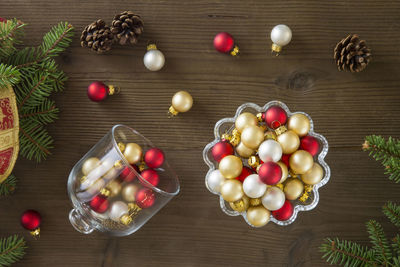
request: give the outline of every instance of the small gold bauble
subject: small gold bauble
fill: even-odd
[[[247,211],[247,215],[246,213],[247,220],[254,226],[259,227],[266,225],[269,222],[270,218],[270,211],[269,211],[262,206],[258,206],[254,207],[250,207]]]
[[[186,112],[190,110],[193,104],[193,99],[191,95],[186,91],[180,91],[176,93],[175,94],[172,99],[172,107],[178,112]]]
[[[281,179],[280,179],[279,183],[282,183],[287,179],[288,175],[288,169],[286,165],[286,164],[281,161],[277,162],[277,164],[281,167],[282,173]]]
[[[304,150],[298,150],[292,154],[289,159],[289,165],[292,171],[296,174],[303,174],[307,172],[312,169],[313,163],[313,159],[312,155],[308,152]]]
[[[130,164],[134,164],[140,161],[142,156],[142,149],[138,144],[134,143],[128,143],[125,148],[124,155],[124,156],[129,163]]]
[[[291,154],[297,150],[299,148],[300,142],[299,136],[293,131],[292,130],[288,130],[277,137],[277,141],[279,142],[282,147],[282,150],[283,154]]]
[[[234,210],[240,212],[246,211],[248,209],[249,205],[249,199],[245,194],[241,199],[234,202],[229,202],[230,207]]]
[[[124,186],[121,193],[124,200],[128,202],[134,202],[136,194],[139,189],[139,188],[137,185],[133,184],[128,184]]]
[[[250,206],[257,206],[261,204],[261,198],[251,198],[250,201]]]
[[[266,131],[264,134],[264,140],[272,139],[275,140],[277,139],[276,133],[272,131]]]
[[[288,129],[294,131],[298,136],[302,137],[308,134],[308,133],[310,129],[310,121],[307,116],[303,115],[305,114],[298,113],[291,116],[288,121]]]
[[[235,122],[235,126],[238,131],[239,132],[241,133],[246,127],[251,126],[256,126],[258,125],[258,121],[257,117],[253,114],[248,112],[243,112],[245,113],[240,114],[236,120]]]
[[[284,190],[285,195],[288,200],[294,200],[296,199],[302,194],[304,187],[303,183],[298,179],[297,178],[293,178],[289,180],[288,180],[285,185]]]
[[[110,197],[113,197],[119,194],[121,190],[121,186],[120,182],[116,181],[118,180],[114,180],[110,182],[106,185],[106,187],[110,192]]]
[[[224,200],[228,202],[234,202],[240,200],[244,195],[241,182],[235,179],[229,179],[231,180],[227,180],[223,183],[222,183],[220,192]]]
[[[242,157],[247,158],[254,154],[255,152],[256,151],[247,147],[241,142],[236,148],[236,152]]]
[[[91,157],[91,158],[86,159],[82,166],[82,172],[85,176],[87,175],[93,170],[98,167],[101,163],[99,159],[95,157]]]
[[[222,175],[226,178],[230,179],[238,177],[241,174],[243,166],[242,162],[239,157],[232,155],[228,155],[230,156],[226,156],[220,161],[219,165],[219,169]]]
[[[314,185],[320,182],[323,176],[323,172],[324,173],[322,168],[318,163],[314,163],[311,169],[307,173],[303,174],[300,176],[303,182],[309,185]]]
[[[241,138],[242,143],[249,148],[253,149],[257,149],[261,143],[262,142],[264,141],[264,132],[260,127],[256,126],[252,125],[254,126],[249,126],[247,127],[242,131]]]

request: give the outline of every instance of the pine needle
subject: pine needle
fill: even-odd
[[[0,183],[0,196],[6,196],[14,192],[16,187],[17,181],[16,177],[12,174],[6,178],[7,179]]]
[[[24,255],[25,254],[26,244],[24,238],[17,235],[14,235],[7,238],[1,238],[0,241],[0,267],[3,266],[10,266],[14,263],[21,259]]]

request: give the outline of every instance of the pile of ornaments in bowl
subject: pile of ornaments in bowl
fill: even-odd
[[[216,124],[216,140],[205,147],[204,158],[210,169],[206,177],[206,186],[212,193],[220,195],[222,209],[229,215],[242,215],[248,224],[254,227],[261,227],[272,221],[280,225],[288,225],[296,219],[298,211],[313,209],[319,201],[318,188],[326,183],[330,176],[330,169],[324,161],[328,148],[327,140],[322,136],[313,132],[313,124],[311,118],[306,114],[302,112],[291,113],[283,103],[273,100],[262,108],[252,103],[242,105],[234,118],[223,119]],[[223,127],[227,128],[219,138],[220,131]]]

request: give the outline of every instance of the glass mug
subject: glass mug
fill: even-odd
[[[68,193],[73,205],[69,218],[72,225],[78,231],[85,234],[89,234],[96,230],[116,236],[123,236],[131,234],[139,229],[154,215],[175,196],[179,193],[180,187],[178,178],[165,159],[161,167],[154,169],[159,177],[157,186],[153,186],[149,181],[143,178],[139,171],[139,167],[129,164],[122,151],[128,143],[135,143],[142,148],[143,154],[149,149],[155,147],[152,143],[138,132],[124,125],[115,125],[71,170],[68,181]],[[141,169],[145,169],[144,163],[140,163]]]

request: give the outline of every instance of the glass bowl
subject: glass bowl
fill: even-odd
[[[304,204],[298,200],[292,202],[294,209],[292,216],[288,220],[284,221],[278,220],[271,215],[270,221],[276,224],[283,226],[289,225],[295,221],[299,212],[311,210],[316,207],[319,201],[319,188],[325,185],[329,181],[331,173],[328,165],[324,160],[324,159],[328,152],[328,143],[325,137],[315,132],[314,131],[314,125],[310,116],[303,112],[291,112],[287,106],[283,102],[277,101],[271,101],[261,107],[253,103],[246,103],[238,107],[235,116],[230,118],[224,118],[215,123],[214,132],[215,140],[206,145],[203,151],[203,158],[205,162],[209,167],[209,169],[205,178],[205,185],[210,192],[219,196],[219,200],[220,206],[223,212],[230,216],[237,216],[241,215],[250,226],[255,227],[246,219],[246,211],[240,212],[232,210],[228,202],[225,201],[220,194],[214,193],[207,184],[207,178],[212,172],[218,168],[218,163],[213,158],[211,151],[214,145],[221,140],[221,136],[225,133],[229,133],[233,130],[236,119],[242,112],[249,112],[255,114],[266,111],[270,106],[281,106],[287,113],[288,117],[294,114],[299,113],[303,114],[309,118],[310,122],[310,130],[308,135],[318,139],[321,147],[319,154],[314,157],[314,161],[320,164],[324,171],[324,175],[321,181],[313,186],[309,199]],[[243,160],[244,165],[246,165],[247,161]]]

